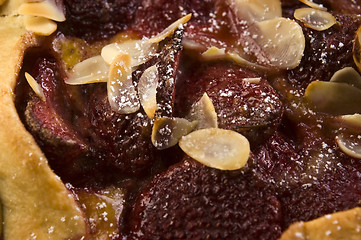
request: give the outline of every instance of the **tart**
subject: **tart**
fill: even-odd
[[[182,0],[170,2],[162,0],[100,1],[41,0],[37,1],[1,0],[0,44],[1,50],[0,113],[0,187],[3,239],[248,239],[280,240],[307,239],[361,239],[361,150],[360,145],[361,115],[361,46],[361,2],[348,0],[287,0],[205,0]]]

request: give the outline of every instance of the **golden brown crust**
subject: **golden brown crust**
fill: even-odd
[[[20,120],[14,105],[14,89],[22,61],[25,49],[38,44],[38,39],[25,31],[23,24],[23,17],[14,15],[1,17],[0,26],[0,139],[0,195],[4,218],[3,235],[6,240],[17,239],[49,239],[80,239],[85,233],[85,223],[73,197],[69,193],[62,182],[52,171],[48,165],[46,159],[31,135],[27,132]]]
[[[18,14],[17,11],[18,7],[24,2],[26,1],[24,0],[0,0],[0,10],[1,16],[14,16]]]
[[[300,240],[304,239],[311,240],[341,240],[345,239],[350,240],[359,240],[361,235],[361,208],[355,208],[350,210],[342,212],[338,212],[333,214],[327,215],[317,219],[307,222],[298,222],[291,225],[283,234],[280,240]]]

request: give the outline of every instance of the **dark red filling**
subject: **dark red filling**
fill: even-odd
[[[132,239],[239,239],[240,235],[244,239],[275,239],[280,236],[282,216],[280,202],[272,191],[256,183],[249,174],[241,171],[222,171],[208,168],[187,157],[186,159],[170,168],[166,172],[156,176],[150,184],[149,189],[145,189],[140,196],[130,217],[130,234]]]
[[[203,93],[207,93],[214,105],[218,118],[218,123],[220,128],[233,130],[241,133],[247,137],[254,147],[270,137],[278,127],[281,122],[283,111],[282,103],[277,94],[269,83],[263,76],[245,68],[241,68],[233,63],[224,61],[204,62],[200,62],[192,61],[189,56],[182,61],[193,64],[183,64],[182,75],[178,78],[176,92],[176,108],[179,116],[185,116],[189,111],[191,106],[197,102],[202,97]],[[260,83],[250,83],[246,81],[253,78],[260,79]]]
[[[135,20],[135,15],[139,6],[141,1],[137,0],[63,0],[66,11],[66,22],[60,24],[61,31],[68,35],[83,38],[89,41],[93,41],[101,39],[106,39],[113,36],[119,32],[127,29]]]
[[[335,123],[334,116],[322,113],[310,113],[302,98],[304,90],[311,81],[318,80],[328,81],[334,72],[346,66],[354,66],[352,55],[352,46],[355,33],[361,21],[354,13],[358,13],[358,8],[350,8],[349,1],[314,1],[323,4],[335,14],[339,24],[323,32],[319,32],[303,27],[306,40],[305,55],[300,65],[293,70],[268,73],[259,73],[226,60],[204,61],[197,50],[188,50],[174,44],[182,37],[210,46],[235,48],[242,26],[236,25],[233,12],[223,1],[211,0],[203,1],[193,0],[165,1],[161,0],[127,1],[118,0],[80,1],[64,1],[67,21],[59,25],[59,33],[41,48],[30,50],[25,57],[24,64],[16,90],[16,106],[22,121],[44,152],[52,169],[66,182],[80,188],[87,187],[87,192],[113,185],[126,189],[126,202],[119,221],[120,236],[129,239],[240,239],[277,239],[291,223],[302,220],[306,221],[331,213],[359,206],[361,198],[361,162],[346,155],[338,147],[334,140],[340,126]],[[160,55],[141,66],[132,76],[136,83],[144,69],[155,63],[159,63],[163,81],[173,77],[176,84],[169,86],[160,84],[157,97],[162,107],[157,115],[184,117],[192,105],[206,92],[214,104],[218,117],[219,127],[234,130],[243,134],[250,140],[252,153],[247,165],[240,171],[220,171],[206,167],[187,157],[176,147],[163,151],[157,151],[150,141],[152,123],[142,110],[134,114],[122,115],[111,110],[107,100],[106,85],[102,83],[78,86],[65,85],[65,72],[59,61],[60,56],[53,48],[52,40],[57,40],[60,35],[75,36],[92,42],[98,40],[107,39],[124,30],[135,33],[140,36],[151,36],[159,32],[184,14],[192,13],[193,17],[184,30],[165,40],[159,49]],[[22,76],[24,72],[29,72],[43,88],[47,101],[42,101],[32,91]],[[305,6],[297,1],[282,1],[284,16],[291,17],[294,9]],[[246,78],[260,78],[260,83],[248,83]]]

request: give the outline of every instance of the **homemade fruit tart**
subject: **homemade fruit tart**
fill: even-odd
[[[2,0],[0,10],[0,78],[0,163],[1,239],[120,239],[127,240],[180,239],[338,240],[342,239],[361,240],[361,34],[361,0],[174,0]]]

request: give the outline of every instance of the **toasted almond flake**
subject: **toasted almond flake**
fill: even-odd
[[[57,24],[53,21],[46,18],[40,17],[31,16],[27,16],[24,18],[24,22],[26,30],[34,33],[38,35],[47,36],[51,35],[52,33],[56,31],[57,27]]]
[[[253,21],[263,21],[265,20],[277,18],[282,16],[281,1],[279,0],[232,0],[234,3],[235,9],[238,16],[241,19],[247,20],[252,22]]]
[[[200,129],[211,128],[217,128],[218,126],[217,115],[213,104],[207,93],[204,93],[202,97],[198,102],[193,105],[189,113],[185,118],[191,121],[197,121],[198,123],[196,129],[196,130]]]
[[[241,66],[245,66],[251,68],[265,71],[269,69],[268,68],[264,66],[262,66],[256,63],[251,62],[246,59],[242,57],[237,53],[233,52],[226,52],[224,48],[221,49],[214,46],[207,48],[209,49],[202,53],[202,56],[204,60],[224,59],[225,59],[233,61],[237,64]]]
[[[326,9],[323,5],[320,4],[317,4],[310,0],[299,0],[299,1],[312,8],[315,9],[326,11],[327,11],[327,7]]]
[[[299,64],[303,55],[305,47],[305,40],[301,26],[299,24],[292,20],[284,18],[275,18],[277,19],[268,20],[256,23],[251,26],[249,30],[256,35],[255,40],[262,50],[270,62],[272,66],[278,67],[282,69],[291,69],[297,67]]]
[[[265,71],[269,70],[269,68],[264,66],[262,66],[256,63],[253,63],[242,57],[238,54],[234,52],[227,52],[226,56],[226,60],[227,59],[234,61],[237,64],[241,66],[244,66],[252,68],[258,70]]]
[[[186,135],[189,133],[196,127],[197,121],[191,122],[183,118],[173,118],[163,117],[161,118],[156,118],[154,122],[154,127],[153,125],[151,140],[153,144],[157,149],[161,150],[169,148],[176,145],[180,141],[181,137]]]
[[[308,86],[305,92],[304,98],[311,108],[317,111],[338,115],[345,114],[352,114],[361,112],[361,107],[359,103],[361,102],[361,90],[350,85],[345,83],[316,81],[312,81]]]
[[[138,66],[144,63],[154,56],[157,50],[158,43],[171,35],[181,24],[185,24],[191,18],[191,14],[188,14],[170,25],[160,33],[150,39],[145,38],[140,40],[131,40],[121,43],[113,43],[106,46],[101,50],[101,55],[108,64],[111,64],[116,57],[120,54],[128,54],[132,56],[131,66],[134,67]]]
[[[159,78],[157,65],[153,65],[145,70],[141,77],[140,77],[138,85],[138,93],[141,105],[149,118],[154,118],[155,112],[157,108],[157,102],[156,98],[158,82]]]
[[[56,4],[53,0],[45,0],[41,2],[34,2],[24,3],[20,6],[18,10],[19,14],[26,15],[42,17],[50,19],[55,21],[62,22],[66,20],[64,13]]]
[[[258,84],[260,83],[261,79],[262,78],[244,78],[243,80],[249,83]]]
[[[192,15],[193,14],[189,14],[179,19],[170,25],[160,33],[150,39],[149,39],[151,43],[158,43],[160,42],[174,33],[174,31],[182,25],[188,22],[190,19]]]
[[[357,31],[355,37],[353,47],[353,58],[354,62],[356,65],[359,71],[361,71],[361,26],[360,26]]]
[[[226,55],[225,48],[223,48],[221,49],[213,46],[209,48],[204,52],[202,53],[202,57],[208,60],[219,59],[226,58]]]
[[[25,72],[25,77],[28,83],[33,90],[40,99],[44,101],[46,100],[45,97],[44,93],[42,88],[37,82],[29,73]]]
[[[179,145],[186,154],[203,164],[210,167],[222,170],[236,170],[242,168],[247,163],[250,153],[250,145],[247,139],[242,135],[234,131],[215,128],[208,128],[195,131],[181,138]]]
[[[101,56],[96,56],[85,60],[75,65],[72,71],[69,75],[65,82],[70,85],[74,85],[87,84],[99,82],[107,82],[109,70],[109,67],[105,62]]]
[[[360,74],[353,68],[351,67],[346,67],[336,72],[335,73],[331,78],[330,82],[333,82],[346,83],[350,85],[358,88],[361,89],[361,78]]]
[[[361,138],[357,136],[347,135],[339,134],[335,139],[338,145],[343,152],[349,156],[350,156],[354,158],[361,159]]]
[[[331,14],[325,11],[309,8],[301,8],[295,10],[294,15],[295,19],[296,19],[302,22],[306,27],[319,31],[323,31],[330,28],[331,27],[335,24],[337,23],[336,18]]]
[[[111,64],[114,60],[119,54],[129,54],[131,57],[131,66],[134,67],[138,66],[144,63],[154,56],[157,50],[157,44],[152,43],[147,39],[143,39],[141,40],[131,40],[121,43],[113,43],[106,46],[102,48],[101,55],[104,59],[106,63]]]
[[[182,42],[183,47],[186,49],[203,51],[206,50],[206,47],[200,43],[197,42],[193,40],[189,39],[185,37],[183,37]]]
[[[131,56],[128,54],[119,54],[116,58],[111,65],[109,71],[109,76],[107,86],[107,90],[108,98],[111,108],[115,111],[122,114],[128,114],[133,113],[139,110],[140,106],[139,100],[132,79]]]
[[[361,114],[355,114],[351,115],[345,115],[339,116],[339,118],[344,124],[353,128],[361,129]]]
[[[361,222],[361,208],[357,207],[352,209],[340,212],[331,213],[315,219],[305,222],[296,222],[292,224],[289,228],[285,230],[279,240],[347,240],[360,240]]]

